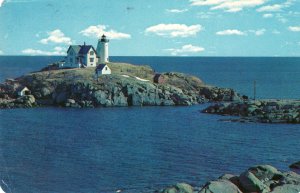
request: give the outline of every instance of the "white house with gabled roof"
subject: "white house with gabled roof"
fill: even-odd
[[[67,55],[65,59],[65,63],[60,66],[61,67],[79,68],[82,67],[96,67],[98,60],[97,53],[95,49],[92,45],[86,45],[84,42],[84,45],[73,45],[69,46],[67,53]]]
[[[65,62],[60,64],[59,65],[60,68],[70,68],[91,67],[96,67],[98,63],[99,64],[106,63],[109,61],[108,50],[108,44],[109,40],[107,39],[105,35],[103,35],[98,41],[97,47],[97,51],[92,45],[86,45],[84,42],[84,45],[70,45],[67,51],[67,55],[65,58]]]

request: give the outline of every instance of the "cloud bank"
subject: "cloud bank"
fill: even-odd
[[[190,0],[191,5],[194,6],[210,6],[210,9],[213,10],[224,10],[227,12],[237,12],[241,11],[246,8],[249,8],[259,6],[264,4],[268,0]]]
[[[296,32],[300,32],[300,26],[290,26],[288,27],[289,31]]]
[[[81,31],[80,34],[84,35],[82,36],[90,37],[99,38],[104,34],[110,39],[130,39],[131,37],[131,35],[129,34],[118,32],[114,30],[110,29],[110,30],[107,29],[108,27],[104,25],[98,25],[94,26],[90,26],[87,28]]]
[[[187,55],[192,53],[193,54],[201,52],[205,50],[203,47],[195,46],[191,44],[187,44],[189,45],[185,45],[180,48],[174,49],[176,48],[167,49],[165,50],[171,53],[171,55],[175,55],[173,56],[180,55]]]
[[[246,35],[246,33],[238,30],[236,29],[229,29],[225,30],[216,32],[216,35],[224,36],[237,35],[241,36]]]
[[[68,45],[72,44],[71,38],[65,36],[65,35],[60,29],[56,29],[56,30],[49,32],[48,33],[49,36],[47,38],[40,40],[40,43],[44,44],[53,43],[60,44],[64,44]]]
[[[145,32],[147,34],[154,34],[159,36],[175,38],[176,37],[187,37],[194,36],[203,29],[201,25],[192,25],[188,26],[184,24],[160,24],[152,26],[151,26],[146,29]]]
[[[46,51],[35,49],[29,48],[21,51],[23,54],[35,56],[38,55],[43,55],[52,56],[61,55],[65,55],[65,53],[66,53],[64,48],[60,47],[56,47],[52,50],[54,51]]]

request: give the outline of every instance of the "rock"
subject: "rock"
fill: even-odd
[[[67,93],[65,92],[61,92],[56,95],[55,96],[55,101],[54,99],[55,103],[60,104],[62,104],[66,102],[67,98]]]
[[[295,169],[300,169],[300,161],[299,161],[297,162],[296,162],[290,165],[289,167]]]
[[[299,193],[300,191],[300,186],[298,185],[287,184],[285,185],[276,187],[270,192],[273,193]]]
[[[285,174],[284,172],[279,180],[279,184],[281,185],[285,184],[289,184],[300,185],[300,175],[294,172],[285,172]]]
[[[184,183],[179,183],[171,187],[165,189],[159,192],[162,193],[193,193],[193,187],[188,184]]]
[[[26,95],[22,98],[24,98],[24,100],[31,104],[34,104],[35,102],[35,97],[32,95]]]
[[[51,95],[51,91],[46,87],[43,87],[40,92],[42,97],[46,97]]]
[[[236,185],[231,182],[227,180],[219,179],[221,180],[213,181],[212,181],[208,183],[201,189],[199,193],[242,193],[242,192]]]
[[[239,178],[239,181],[243,190],[246,192],[254,192],[265,193],[270,191],[270,188],[267,186],[261,181],[252,173],[249,171],[245,171],[247,172],[242,173]]]
[[[280,172],[275,168],[269,165],[257,165],[259,166],[252,167],[248,169],[248,171],[255,175],[256,178],[263,182],[269,181],[270,180],[274,178],[274,176],[282,176],[282,173]]]
[[[279,100],[271,101],[273,100],[261,101],[255,101],[234,101],[229,103],[220,103],[214,104],[208,107],[201,112],[206,113],[225,115],[229,115],[240,116],[237,120],[243,122],[251,122],[274,123],[300,123],[300,111],[299,113],[300,105],[300,101],[294,100]],[[289,109],[285,109],[288,105]]]
[[[90,68],[66,70],[67,69],[53,69],[49,71],[34,72],[1,84],[0,85],[0,98],[16,99],[16,88],[22,85],[26,85],[32,92],[36,99],[36,103],[42,106],[57,105],[69,107],[77,106],[86,107],[133,106],[158,105],[166,106],[177,105],[184,105],[186,106],[205,102],[226,100],[231,101],[240,99],[239,95],[231,89],[214,87],[205,85],[199,78],[185,74],[172,72],[164,74],[165,80],[164,84],[156,84],[152,83],[154,70],[147,66],[137,66],[128,64],[110,63],[109,64],[114,73],[107,76],[100,76],[96,81],[93,77],[94,73],[94,69]],[[24,99],[18,99],[14,102],[1,102],[0,108],[28,107],[33,103],[27,102],[24,106]],[[74,101],[67,100],[72,98]]]
[[[67,101],[66,102],[71,104],[75,104],[76,103],[74,99],[67,99]]]
[[[225,174],[221,176],[220,175],[219,179],[226,180],[230,181],[231,182],[237,186],[239,187],[240,186],[239,181],[239,177],[235,175],[229,174]]]

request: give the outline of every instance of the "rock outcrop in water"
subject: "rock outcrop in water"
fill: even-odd
[[[275,168],[269,165],[258,165],[250,168],[239,175],[226,174],[222,176],[215,180],[209,182],[200,188],[194,187],[184,183],[180,183],[162,190],[156,191],[156,193],[215,193],[300,193],[300,175],[294,172],[283,172],[279,171]]]
[[[240,101],[220,103],[214,104],[203,110],[202,112],[206,113],[223,115],[227,115],[240,116],[240,118],[236,119],[229,119],[232,121],[251,122],[274,123],[300,123],[300,101],[298,100],[248,100],[246,101]]]
[[[197,104],[210,101],[224,101],[241,100],[241,97],[232,89],[221,88],[205,85],[199,78],[180,73],[164,73],[165,81],[163,84],[154,84],[153,79],[155,74],[154,70],[147,66],[138,66],[120,63],[109,63],[108,65],[111,69],[113,74],[109,75],[101,75],[97,81],[94,77],[94,72],[95,68],[75,69],[67,69],[53,70],[45,69],[41,71],[28,74],[15,79],[11,79],[0,85],[0,108],[13,108],[43,106],[52,106],[50,105],[69,107],[101,107],[124,106],[153,106],[188,105]],[[16,90],[20,87],[25,86],[30,89],[32,95],[17,97]]]
[[[296,162],[292,164],[289,166],[290,168],[300,170],[300,161],[299,161],[297,162]]]

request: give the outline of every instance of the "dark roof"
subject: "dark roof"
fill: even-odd
[[[73,45],[69,46],[67,53],[69,52],[72,47],[73,49],[74,50],[76,55],[84,55],[88,53],[91,48],[93,49],[96,54],[97,54],[97,53],[93,46],[91,45]]]
[[[109,41],[104,34],[103,34],[101,38],[101,42],[109,42]]]
[[[81,48],[79,52],[79,54],[80,54],[84,55],[88,53],[91,48],[93,49],[96,54],[96,51],[92,45],[83,45],[79,47],[81,47]]]
[[[100,70],[100,71],[104,69],[103,68],[107,65],[105,64],[99,64],[96,69],[97,71]]]
[[[70,45],[67,51],[67,54],[72,47],[73,49],[76,53],[74,54],[78,54],[78,53],[80,50],[81,46],[79,45]]]

